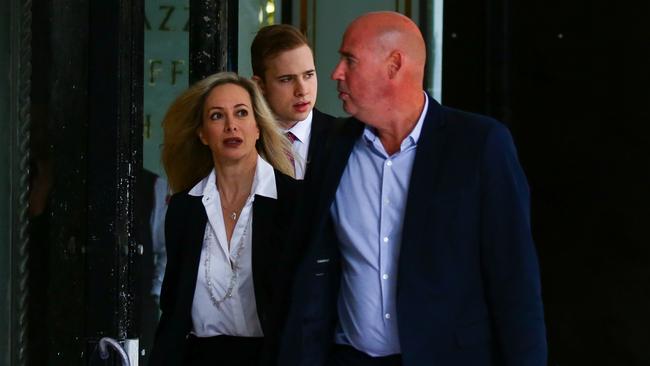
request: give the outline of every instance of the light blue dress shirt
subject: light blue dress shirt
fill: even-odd
[[[425,105],[418,121],[412,131],[401,143],[400,150],[389,157],[372,127],[366,127],[362,135],[355,143],[336,193],[335,199],[330,209],[339,241],[342,258],[342,276],[338,304],[339,322],[335,338],[336,343],[349,345],[373,357],[384,356],[400,353],[396,304],[397,271],[406,201],[417,144],[428,107],[428,99],[425,94]]]

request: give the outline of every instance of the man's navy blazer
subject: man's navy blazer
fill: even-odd
[[[402,358],[404,366],[427,365],[441,366],[460,365],[546,365],[547,351],[538,264],[530,226],[528,186],[508,130],[500,123],[490,118],[444,107],[429,97],[429,105],[418,143],[410,181],[403,226],[397,284],[397,317]],[[306,248],[293,282],[293,294],[280,352],[279,365],[323,366],[332,345],[341,265],[336,237],[329,210],[352,148],[364,129],[364,124],[352,117],[337,124],[320,152],[314,154],[311,177],[307,184],[301,236]]]

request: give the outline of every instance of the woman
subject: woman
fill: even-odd
[[[149,365],[256,365],[270,360],[278,328],[277,303],[281,301],[274,271],[287,243],[279,237],[285,232],[297,186],[288,154],[291,150],[289,143],[276,126],[271,112],[254,83],[233,73],[218,73],[198,82],[176,99],[169,109],[163,122],[164,136],[162,158],[171,188],[175,192],[170,201],[166,218],[167,266],[161,292],[161,317]]]

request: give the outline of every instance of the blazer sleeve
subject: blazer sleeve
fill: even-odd
[[[539,270],[536,252],[532,238],[530,222],[530,197],[526,178],[519,164],[516,151],[510,134],[506,128],[498,124],[489,130],[485,142],[481,172],[482,239],[481,244],[481,257],[488,303],[492,311],[495,329],[503,358],[503,365],[547,365],[547,352]]]
[[[184,218],[182,200],[181,194],[175,194],[170,200],[165,220],[165,226],[166,248],[168,260],[166,265],[164,277],[162,286],[160,304],[163,314],[171,312],[174,307],[176,297],[174,293],[178,282],[178,271],[181,260],[179,242],[183,236]]]

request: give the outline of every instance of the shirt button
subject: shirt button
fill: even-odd
[[[391,315],[388,313],[386,313],[385,316],[386,319],[390,319]]]
[[[386,243],[390,240],[389,239],[388,237],[384,237],[383,240],[384,243]]]
[[[388,160],[386,164],[386,165],[390,167],[391,165],[392,167],[392,163],[393,164],[391,160]]]
[[[385,280],[387,280],[389,277],[389,275],[387,274],[383,274],[382,278]]]
[[[384,201],[384,203],[388,205],[390,202],[390,201],[387,197]]]

